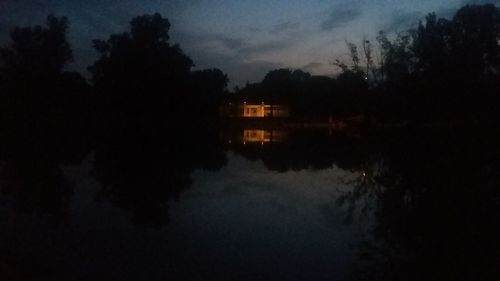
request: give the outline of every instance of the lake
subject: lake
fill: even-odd
[[[450,130],[405,130],[371,133],[361,131],[233,129],[203,137],[185,136],[164,142],[127,140],[119,144],[103,145],[77,157],[52,157],[25,151],[3,161],[0,184],[0,279],[6,280],[493,280],[497,276],[500,197],[498,186],[498,148],[490,135]]]

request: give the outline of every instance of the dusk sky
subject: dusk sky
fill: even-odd
[[[415,24],[428,13],[434,11],[440,16],[449,16],[459,7],[468,3],[500,3],[500,1],[428,0],[255,0],[248,1],[208,0],[7,0],[0,0],[0,42],[5,46],[9,30],[16,25],[24,26],[44,23],[46,16],[51,13],[60,16],[68,16],[71,22],[69,37],[74,53],[75,61],[69,67],[85,73],[87,67],[97,58],[90,42],[94,39],[106,39],[110,34],[126,31],[131,18],[141,14],[159,12],[171,21],[171,41],[180,44],[181,48],[194,60],[197,68],[211,68],[216,67],[228,73],[232,86],[260,80],[269,70],[282,67],[291,68],[300,68],[313,74],[332,75],[338,70],[329,63],[335,59],[346,55],[345,39],[358,43],[364,35],[373,40],[379,30],[394,32],[404,30]]]

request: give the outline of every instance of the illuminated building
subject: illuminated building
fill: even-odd
[[[248,103],[244,102],[241,104],[234,104],[230,103],[225,105],[221,107],[221,115],[228,117],[234,117],[257,118],[282,118],[289,117],[289,107],[285,105],[270,104],[260,103]]]

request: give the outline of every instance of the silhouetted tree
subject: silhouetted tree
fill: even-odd
[[[72,51],[66,39],[66,33],[69,26],[67,17],[58,18],[54,16],[48,16],[46,27],[39,26],[22,28],[18,27],[14,28],[10,35],[12,42],[11,46],[0,50],[3,63],[2,71],[3,75],[6,79],[22,79],[36,79],[36,81],[43,79],[54,79],[61,74],[65,66],[72,58]]]
[[[192,86],[190,96],[191,100],[189,105],[195,118],[206,121],[214,122],[214,119],[218,117],[218,107],[228,95],[227,89],[228,79],[227,75],[223,73],[220,69],[206,69],[192,72],[191,77],[191,82]]]
[[[452,114],[467,115],[476,115],[481,112],[492,81],[500,69],[498,38],[500,34],[500,10],[493,5],[468,5],[458,10],[454,17],[450,20],[437,18],[434,13],[427,16],[425,23],[420,23],[412,39],[412,48],[415,64],[415,77],[420,85],[416,88],[420,91],[420,95],[416,94],[413,102],[417,103],[433,112],[444,112],[448,111]]]
[[[0,73],[2,90],[0,94],[0,160],[3,164],[1,170],[0,192],[13,198],[19,208],[24,211],[34,211],[51,214],[57,220],[65,217],[69,200],[73,192],[72,187],[63,177],[58,165],[80,162],[89,151],[88,138],[90,126],[86,124],[89,86],[79,73],[65,71],[65,67],[72,58],[72,52],[66,37],[70,22],[64,17],[48,16],[46,26],[14,28],[10,34],[11,43],[7,46],[0,48]]]
[[[39,26],[22,28],[16,27],[11,33],[11,46],[0,48],[0,57],[3,62],[0,72],[2,78],[3,90],[0,96],[2,109],[1,111],[4,134],[19,140],[37,136],[37,141],[54,142],[63,140],[67,141],[70,135],[74,136],[73,132],[78,130],[81,135],[81,128],[74,122],[76,118],[83,118],[84,105],[73,102],[77,99],[81,102],[88,89],[86,82],[78,73],[70,73],[64,72],[65,65],[72,59],[72,51],[66,39],[66,34],[69,24],[67,18],[63,17],[48,16],[46,27]]]
[[[107,41],[94,40],[94,46],[100,55],[99,59],[89,69],[93,75],[96,93],[95,102],[98,107],[99,134],[96,139],[95,162],[95,173],[97,178],[103,185],[100,196],[109,200],[116,206],[128,210],[136,223],[157,226],[168,222],[168,200],[177,196],[191,184],[189,174],[196,168],[220,168],[225,162],[225,157],[218,141],[217,131],[214,127],[214,120],[217,115],[217,102],[225,92],[228,80],[226,75],[217,69],[191,72],[192,62],[183,52],[178,45],[170,45],[168,32],[170,27],[169,21],[158,14],[136,17],[130,23],[130,32],[112,35]]]
[[[100,57],[89,69],[93,76],[94,83],[99,95],[99,101],[104,106],[103,110],[109,116],[115,115],[125,119],[139,119],[146,114],[172,113],[182,107],[177,104],[185,94],[191,68],[193,64],[190,58],[186,56],[177,45],[170,45],[168,32],[170,27],[169,21],[158,14],[137,17],[130,22],[130,32],[111,35],[107,41],[95,40],[94,46]]]
[[[500,34],[500,10],[492,4],[479,6],[475,5],[469,5],[462,8],[457,12],[452,21],[453,34],[451,40],[452,55],[458,65],[458,69],[462,71],[461,79],[467,78],[475,80],[482,79],[494,79],[500,71],[500,48],[498,41]]]
[[[383,82],[388,83],[401,83],[408,82],[408,77],[413,71],[412,66],[413,62],[412,59],[413,57],[410,42],[411,44],[411,33],[407,32],[399,33],[394,41],[389,40],[385,32],[380,32],[377,38],[378,43],[380,47],[380,54],[381,60],[379,70]]]
[[[198,87],[197,90],[201,90],[206,92],[207,94],[218,95],[223,94],[226,89],[228,83],[228,79],[227,75],[223,73],[220,69],[208,69],[204,70],[200,70],[192,72],[192,77],[196,86]]]
[[[381,32],[377,38],[379,44],[381,61],[378,66],[381,79],[375,90],[377,98],[372,102],[372,110],[378,111],[380,116],[388,114],[400,119],[425,120],[468,118],[491,112],[489,104],[495,103],[497,99],[495,93],[499,87],[495,77],[500,70],[498,37],[500,39],[500,10],[492,4],[486,5],[467,5],[458,10],[452,19],[439,18],[432,12],[416,28],[397,34],[394,40],[388,39],[387,33]],[[353,69],[355,68],[359,60],[353,59]],[[344,72],[349,68],[344,64]],[[487,119],[493,119],[491,114]]]

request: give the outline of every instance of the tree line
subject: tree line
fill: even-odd
[[[56,209],[53,213],[64,214],[73,191],[59,168],[61,164],[77,164],[91,156],[93,174],[103,186],[98,197],[108,199],[116,206],[129,210],[135,221],[154,225],[165,222],[165,213],[167,199],[176,196],[190,185],[189,173],[196,168],[214,169],[222,167],[226,160],[215,129],[217,110],[215,105],[226,92],[227,76],[220,69],[193,70],[193,62],[178,45],[171,44],[169,37],[170,22],[159,14],[135,17],[130,23],[129,31],[112,35],[106,40],[96,40],[92,43],[99,55],[94,64],[90,66],[91,84],[78,73],[64,70],[74,56],[67,39],[69,20],[64,17],[49,16],[44,26],[16,27],[10,33],[11,44],[0,48],[0,173],[2,179],[0,191],[15,198],[21,209],[27,208]],[[36,200],[28,200],[36,193]]]
[[[348,61],[337,59],[331,63],[340,69],[340,73],[335,78],[318,76],[313,76],[300,70],[282,69],[270,71],[261,83],[247,84],[243,89],[236,89],[236,97],[245,99],[252,98],[288,103],[298,114],[328,116],[351,116],[361,114],[381,120],[396,120],[429,121],[465,119],[472,120],[489,120],[496,118],[494,106],[498,103],[500,64],[500,10],[492,4],[483,5],[467,5],[459,9],[451,19],[439,18],[432,12],[414,28],[395,34],[391,34],[381,31],[374,42],[363,37],[360,44],[346,42],[350,55]]]
[[[170,43],[168,34],[170,26],[169,21],[158,14],[137,17],[130,22],[130,31],[120,34],[113,34],[106,40],[96,40],[92,43],[99,56],[96,62],[88,68],[91,74],[92,86],[78,73],[65,71],[65,66],[73,59],[72,50],[67,40],[68,18],[49,16],[45,26],[27,27],[23,28],[17,27],[10,33],[11,44],[0,49],[0,85],[3,89],[0,95],[2,132],[16,138],[24,139],[29,133],[50,136],[77,130],[74,134],[81,136],[86,124],[92,124],[93,129],[100,127],[107,131],[111,128],[127,124],[128,128],[141,122],[159,125],[158,121],[180,116],[176,121],[180,122],[187,118],[191,121],[198,120],[194,115],[205,116],[210,107],[202,105],[209,102],[215,102],[225,91],[228,80],[226,75],[218,69],[192,71],[193,62],[178,46]]]
[[[2,134],[15,143],[36,136],[39,141],[63,140],[69,136],[92,136],[153,128],[150,133],[155,134],[161,131],[162,127],[197,123],[212,124],[216,117],[218,104],[229,99],[291,104],[291,115],[318,118],[329,116],[350,116],[361,115],[383,119],[403,120],[478,119],[492,119],[498,99],[500,63],[500,10],[492,4],[463,6],[451,19],[440,18],[431,13],[416,27],[394,35],[380,32],[374,43],[364,37],[361,44],[347,43],[350,55],[350,61],[335,60],[333,64],[341,69],[337,77],[313,76],[301,70],[279,69],[270,71],[260,83],[249,84],[229,95],[227,89],[228,76],[218,69],[192,71],[193,62],[178,45],[172,44],[169,37],[170,22],[159,14],[140,16],[132,19],[129,32],[111,35],[107,40],[96,40],[92,43],[99,57],[88,69],[91,74],[91,86],[79,73],[65,71],[65,67],[73,59],[72,50],[66,39],[70,21],[64,17],[49,16],[46,25],[12,29],[10,45],[0,49],[0,118]]]

